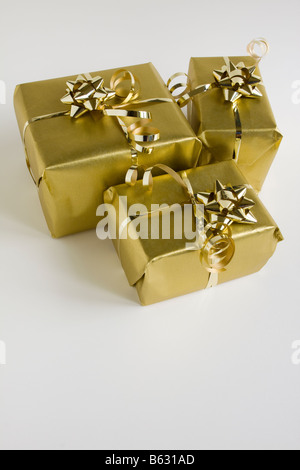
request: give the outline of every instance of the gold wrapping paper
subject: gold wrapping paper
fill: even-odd
[[[249,182],[256,190],[260,191],[279,147],[282,137],[278,129],[267,95],[265,86],[260,84],[256,86],[261,93],[263,97],[251,98],[240,98],[237,104],[240,116],[242,129],[242,135],[240,151],[237,163]],[[232,104],[224,101],[223,91],[219,88],[214,88],[203,94],[196,95],[189,104],[188,113],[189,120],[194,130],[203,143],[203,147],[200,159],[200,164],[204,165],[232,159],[235,146],[236,134],[236,125],[233,113]],[[225,63],[223,56],[212,58],[191,58],[188,75],[191,89],[214,82],[213,70],[221,70]],[[236,65],[243,61],[247,68],[256,64],[255,58],[247,56],[229,58]],[[254,74],[262,77],[258,65]]]
[[[130,147],[116,118],[109,116],[103,116],[95,120],[89,113],[77,119],[73,119],[68,116],[62,116],[31,123],[26,130],[26,148],[33,178],[38,184],[39,197],[51,233],[55,238],[94,228],[97,224],[96,209],[103,201],[103,192],[111,186],[123,183],[128,169],[131,165],[131,154]],[[139,164],[147,167],[160,161],[179,170],[196,166],[201,148],[201,144],[175,102],[135,105],[132,109],[139,109],[151,112],[153,125],[160,130],[160,139],[153,143],[154,150],[151,155],[139,154]],[[20,131],[22,135],[25,123],[35,117],[69,110],[60,100],[65,93],[67,80],[75,80],[77,76],[67,77],[19,85],[15,93],[15,108]],[[149,63],[126,68],[139,78],[141,89],[139,100],[146,100],[154,98],[170,98],[170,94],[162,79],[153,65]],[[100,75],[108,86],[112,75],[118,69],[94,72],[92,76]]]
[[[130,285],[136,287],[142,305],[147,305],[203,289],[208,286],[209,274],[200,261],[199,251],[190,251],[186,249],[187,238],[175,239],[173,230],[170,240],[159,239],[155,240],[150,237],[150,223],[149,226],[149,239],[121,239],[113,241]],[[283,240],[280,230],[259,199],[256,192],[252,189],[248,189],[247,196],[255,203],[252,212],[257,221],[256,225],[236,224],[231,225],[233,239],[235,243],[235,255],[225,271],[219,274],[219,284],[257,272],[265,265],[274,252],[278,242]],[[104,195],[104,199],[107,204],[113,204],[117,213],[117,234],[121,225],[128,218],[127,209],[132,204],[139,203],[145,205],[150,213],[152,204],[188,204],[189,200],[182,187],[168,175],[154,178],[153,192],[147,191],[140,180],[133,189],[125,185],[110,188]],[[235,186],[247,184],[245,178],[234,161],[218,163],[189,170],[186,173],[195,193],[214,190],[216,179],[225,184],[230,184]],[[119,197],[126,196],[128,201],[126,207]]]

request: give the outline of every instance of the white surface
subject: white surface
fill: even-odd
[[[7,83],[7,104],[0,107],[1,184],[0,188],[1,260],[0,287],[0,340],[5,341],[7,349],[7,366],[0,366],[0,449],[7,449],[266,449],[300,449],[300,366],[292,365],[292,343],[300,338],[299,289],[299,179],[300,169],[299,128],[300,106],[292,103],[292,83],[300,78],[299,45],[300,0],[269,0],[238,3],[232,0],[214,2],[166,0],[120,2],[38,1],[1,2],[1,26],[0,79]],[[247,42],[257,36],[267,36],[272,50],[260,66],[279,127],[285,137],[261,196],[286,238],[268,265],[259,274],[204,292],[197,293],[147,308],[139,307],[135,290],[129,287],[110,242],[100,242],[93,231],[59,240],[52,240],[48,233],[35,189],[25,167],[23,150],[12,107],[13,88],[18,83],[150,61],[154,63],[165,79],[175,71],[187,69],[190,56],[244,54]]]

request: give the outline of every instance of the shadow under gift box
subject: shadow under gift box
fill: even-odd
[[[247,98],[243,97],[238,100],[238,108],[241,120],[242,132],[241,146],[237,163],[247,179],[256,191],[260,191],[281,143],[282,136],[278,129],[264,85],[258,85],[257,87],[263,96],[255,98]],[[231,102],[225,102],[223,92],[220,88],[209,89],[206,93],[196,95],[189,104],[188,113],[188,118],[195,132],[203,143],[200,164],[204,165],[233,159],[233,151],[235,147],[236,126]],[[221,70],[225,64],[224,57],[214,57],[212,58],[191,58],[188,76],[191,89],[214,82],[213,70]],[[243,61],[246,67],[250,67],[256,63],[252,57],[246,56],[228,58],[236,65]],[[262,77],[258,65],[254,74]]]
[[[149,239],[131,238],[114,240],[114,244],[130,285],[136,287],[142,305],[148,305],[207,288],[209,277],[209,273],[200,261],[200,252],[188,250],[186,244],[191,242],[187,234],[181,239],[175,239],[172,233],[170,239],[151,239],[151,227],[149,222]],[[277,243],[283,240],[280,230],[259,199],[256,192],[252,189],[247,189],[247,197],[255,202],[255,206],[251,211],[258,221],[255,225],[239,224],[235,223],[231,226],[233,239],[235,243],[235,255],[225,271],[219,274],[219,284],[257,272],[265,265],[276,249]],[[153,191],[147,191],[140,180],[134,188],[123,185],[111,188],[104,194],[105,203],[114,205],[117,215],[117,235],[121,225],[128,218],[127,207],[137,203],[145,205],[149,213],[153,204],[181,204],[180,212],[185,204],[191,204],[183,188],[168,175],[154,177]],[[213,191],[217,179],[225,185],[242,185],[247,184],[245,178],[234,162],[224,162],[189,170],[186,172],[195,194],[202,191]],[[132,222],[127,225],[130,232]],[[127,205],[124,199],[120,196],[127,197]]]
[[[116,117],[110,116],[101,116],[96,121],[89,113],[75,120],[67,116],[62,116],[31,123],[27,129],[25,139],[29,163],[33,177],[38,186],[39,196],[48,226],[53,237],[59,237],[86,230],[95,228],[99,220],[96,216],[97,207],[103,202],[103,193],[108,187],[124,183],[126,173],[131,165],[131,156],[130,147]],[[172,101],[163,103],[149,103],[131,106],[126,109],[144,110],[152,113],[152,125],[160,130],[160,139],[153,143],[153,154],[139,154],[139,164],[147,167],[162,162],[178,170],[195,167],[198,162],[201,145],[176,103]],[[66,94],[66,80],[75,80],[77,76],[67,77],[25,84],[17,86],[14,99],[16,115],[22,136],[25,123],[34,117],[69,110],[60,100]],[[142,89],[137,100],[145,100],[153,98],[172,98],[156,68],[150,63],[127,67],[139,80]],[[105,86],[109,87],[110,80],[116,69],[92,73],[93,77],[100,75],[104,80]]]

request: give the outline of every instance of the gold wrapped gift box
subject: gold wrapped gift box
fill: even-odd
[[[256,86],[263,96],[254,98],[241,97],[237,103],[240,116],[242,134],[240,151],[237,162],[248,181],[256,190],[260,191],[279,147],[282,137],[277,128],[276,122],[267,96],[266,89],[261,83]],[[203,144],[200,163],[204,165],[233,159],[236,137],[236,126],[231,102],[225,102],[222,88],[213,88],[204,93],[195,95],[189,105],[188,114],[191,125]],[[215,82],[213,72],[221,70],[225,63],[223,56],[212,58],[191,58],[188,75],[190,87],[193,90],[199,86]],[[248,68],[256,64],[254,58],[247,56],[228,58],[237,66],[242,61]],[[259,68],[257,65],[254,75],[261,77]]]
[[[152,221],[149,225],[149,239],[143,239],[134,236],[137,229],[136,218],[128,219],[128,207],[137,203],[145,205],[145,214],[153,212],[153,204],[181,205],[178,210],[182,213],[184,205],[190,203],[186,193],[178,183],[169,175],[155,177],[153,191],[147,191],[140,180],[134,188],[123,185],[113,187],[106,191],[104,198],[106,204],[113,205],[117,214],[116,227],[116,234],[120,233],[120,227],[128,225],[128,231],[132,235],[126,238],[122,236],[114,241],[121,263],[131,286],[135,286],[142,304],[147,305],[203,289],[207,288],[210,274],[201,261],[199,251],[188,249],[186,245],[192,236],[186,233],[183,238],[177,240],[172,229],[170,239],[151,239],[151,232]],[[257,272],[265,265],[276,249],[277,243],[283,239],[278,227],[259,199],[256,192],[250,187],[247,191],[247,195],[254,203],[252,213],[258,222],[252,225],[234,223],[231,227],[233,240],[235,244],[235,253],[226,270],[218,275],[218,282],[222,283]],[[247,183],[243,175],[233,161],[219,163],[188,170],[186,174],[195,193],[206,191],[212,191],[217,179],[225,185],[239,186]],[[158,211],[157,217],[161,217],[163,213]],[[175,226],[175,233],[180,228]]]
[[[96,209],[103,201],[103,192],[111,186],[123,183],[127,171],[131,165],[131,150],[116,116],[101,116],[98,120],[88,113],[77,119],[73,119],[68,116],[62,116],[33,122],[27,127],[25,141],[31,173],[38,187],[40,201],[50,230],[55,238],[97,227]],[[134,105],[133,109],[148,111],[153,116],[151,125],[160,130],[160,139],[153,143],[153,154],[140,154],[139,165],[148,166],[162,161],[178,170],[197,166],[201,145],[176,103],[172,101]],[[66,81],[75,80],[76,76],[19,85],[15,93],[15,108],[21,135],[26,123],[31,119],[53,113],[67,111],[67,106],[60,101],[66,91]],[[138,99],[142,101],[155,98],[171,99],[171,95],[162,79],[152,64],[148,63],[127,68],[139,79],[141,92]],[[100,75],[104,80],[105,86],[109,86],[111,77],[116,70],[105,70],[91,75]]]

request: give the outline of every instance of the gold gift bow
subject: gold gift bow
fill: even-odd
[[[200,261],[209,274],[207,288],[215,287],[218,283],[220,273],[224,272],[231,261],[235,253],[235,245],[230,227],[234,222],[239,223],[254,224],[258,222],[250,210],[255,206],[255,202],[245,197],[248,189],[254,189],[249,185],[234,186],[230,185],[224,186],[218,179],[215,184],[215,190],[211,192],[200,192],[195,195],[191,184],[185,171],[181,176],[168,166],[162,164],[158,164],[144,171],[143,185],[152,190],[153,186],[153,177],[152,173],[154,168],[158,168],[172,177],[186,192],[193,206],[194,215],[196,219],[197,237],[197,245],[200,250]],[[203,218],[203,213],[200,206],[204,206],[204,231],[202,222]]]
[[[260,61],[269,51],[269,43],[263,38],[258,38],[250,42],[247,47],[248,54],[255,59],[256,63],[253,67],[248,67],[242,62],[236,65],[230,61],[228,57],[224,57],[225,64],[222,69],[213,71],[215,82],[198,86],[191,90],[190,88],[188,75],[184,73],[177,73],[171,76],[167,83],[169,90],[179,106],[182,108],[186,106],[194,96],[205,93],[209,90],[216,88],[222,89],[225,101],[231,103],[233,111],[236,131],[234,148],[233,153],[233,159],[238,161],[242,140],[242,125],[238,105],[239,99],[243,97],[250,98],[261,97],[262,95],[256,85],[263,85],[261,78],[254,75],[257,65]],[[180,94],[174,95],[175,90],[184,89]],[[261,49],[261,54],[255,52],[256,45]],[[184,77],[184,81],[180,80],[173,84],[174,80]]]
[[[104,87],[104,80],[98,76],[93,78],[90,74],[79,75],[75,81],[67,81],[67,94],[60,100],[65,104],[70,106],[70,111],[63,111],[35,117],[26,122],[23,129],[23,143],[25,148],[26,160],[27,166],[34,182],[39,187],[40,180],[36,182],[29,161],[26,145],[26,132],[30,124],[43,120],[66,116],[73,118],[78,118],[89,112],[94,113],[100,112],[104,115],[116,117],[123,131],[130,146],[131,153],[132,165],[128,171],[125,180],[127,184],[132,185],[137,181],[139,165],[138,162],[138,153],[143,153],[150,154],[153,150],[151,143],[160,139],[160,130],[149,125],[152,119],[151,113],[146,111],[133,110],[127,109],[129,105],[138,105],[150,103],[169,102],[173,102],[173,99],[163,98],[153,98],[142,100],[137,99],[140,93],[140,85],[138,80],[133,73],[125,69],[120,69],[112,75],[110,82],[110,88]],[[125,123],[124,118],[129,118],[135,120],[129,126]],[[124,86],[124,82],[130,81],[130,86]],[[117,104],[114,100],[118,100]]]

